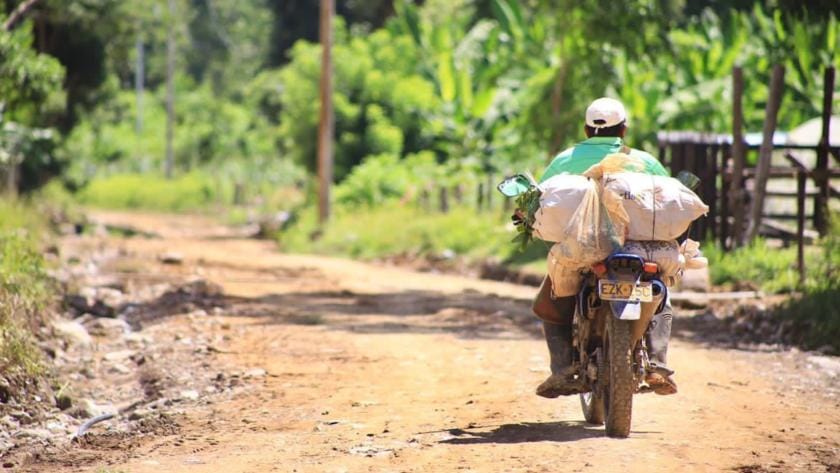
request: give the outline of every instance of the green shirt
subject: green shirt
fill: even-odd
[[[593,165],[598,163],[607,155],[620,152],[623,145],[621,138],[615,137],[593,137],[579,143],[573,147],[565,150],[557,155],[548,166],[542,176],[540,182],[543,182],[549,178],[559,174],[581,174],[587,170]],[[649,174],[666,176],[670,175],[657,159],[648,153],[631,148],[629,155],[642,159],[645,163],[645,172]]]

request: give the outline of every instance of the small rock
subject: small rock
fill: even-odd
[[[53,433],[66,433],[67,427],[63,424],[59,422],[52,420],[46,423],[46,429]]]
[[[14,419],[21,425],[25,425],[29,424],[33,422],[33,418],[27,412],[20,410],[15,410],[8,413]]]
[[[118,337],[130,332],[131,328],[125,320],[114,318],[96,318],[85,324],[85,325],[90,333],[96,336],[109,337]]]
[[[131,370],[126,366],[120,363],[115,363],[109,370],[110,372],[119,374],[123,374],[123,375],[132,373],[131,372]]]
[[[265,369],[259,368],[254,368],[247,371],[243,374],[244,379],[254,378],[258,378],[265,377],[267,373]]]
[[[56,398],[56,406],[61,410],[67,410],[73,406],[73,402],[72,398],[69,394],[65,393],[60,393]]]
[[[128,418],[130,421],[134,421],[139,420],[147,416],[151,413],[149,410],[143,409],[139,409],[132,412],[131,413]]]
[[[71,416],[77,419],[86,419],[101,415],[107,412],[111,412],[114,410],[109,406],[103,406],[96,404],[92,399],[81,399],[75,404],[77,405],[66,412]]]
[[[198,391],[194,390],[185,390],[180,392],[180,398],[184,400],[195,401],[199,399],[199,395]]]
[[[130,359],[136,352],[132,350],[120,350],[105,354],[104,358],[106,361],[117,362],[125,361]]]
[[[183,263],[183,255],[177,252],[167,252],[159,255],[159,261],[164,264],[179,265]]]
[[[93,340],[87,330],[82,324],[75,321],[65,320],[61,320],[53,323],[53,326],[58,335],[74,344],[84,347],[92,346]]]
[[[137,332],[133,332],[128,334],[123,337],[129,347],[136,348],[145,348],[152,343],[152,339],[150,336]]]
[[[31,428],[27,429],[23,429],[13,435],[17,438],[31,438],[41,440],[45,440],[50,438],[54,435],[52,432],[44,428]]]

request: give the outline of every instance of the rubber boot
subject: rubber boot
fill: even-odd
[[[575,379],[575,372],[572,366],[572,340],[571,325],[560,325],[547,322],[543,322],[544,333],[549,351],[551,375],[536,388],[536,395],[548,398],[555,398],[561,395],[567,395],[585,392],[586,386],[580,381]]]
[[[666,301],[662,309],[652,317],[649,329],[646,334],[646,341],[652,370],[646,377],[646,382],[653,388],[655,393],[663,395],[673,394],[677,393],[677,386],[671,376],[675,373],[667,367],[667,354],[672,324],[673,314],[670,301]]]

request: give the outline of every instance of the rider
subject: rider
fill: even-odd
[[[656,158],[643,151],[629,148],[622,143],[628,126],[625,107],[617,100],[604,97],[592,102],[586,110],[584,131],[587,139],[562,152],[554,158],[542,176],[541,181],[562,173],[581,174],[608,155],[620,152],[642,159],[645,164],[645,172],[649,174],[668,176],[669,174]],[[572,362],[572,319],[575,307],[575,296],[553,297],[550,278],[546,275],[532,309],[543,321],[544,332],[549,351],[551,374],[536,390],[537,395],[549,398],[582,392],[585,388],[580,380],[576,380]],[[657,394],[674,394],[677,390],[676,384],[671,377],[673,373],[666,365],[667,348],[671,330],[672,312],[670,301],[666,300],[661,310],[653,317],[647,340],[653,371],[646,376],[646,381]]]

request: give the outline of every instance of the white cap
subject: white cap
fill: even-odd
[[[627,117],[625,109],[621,102],[612,98],[602,97],[593,101],[586,110],[585,119],[586,125],[597,129],[615,126],[626,121]]]

